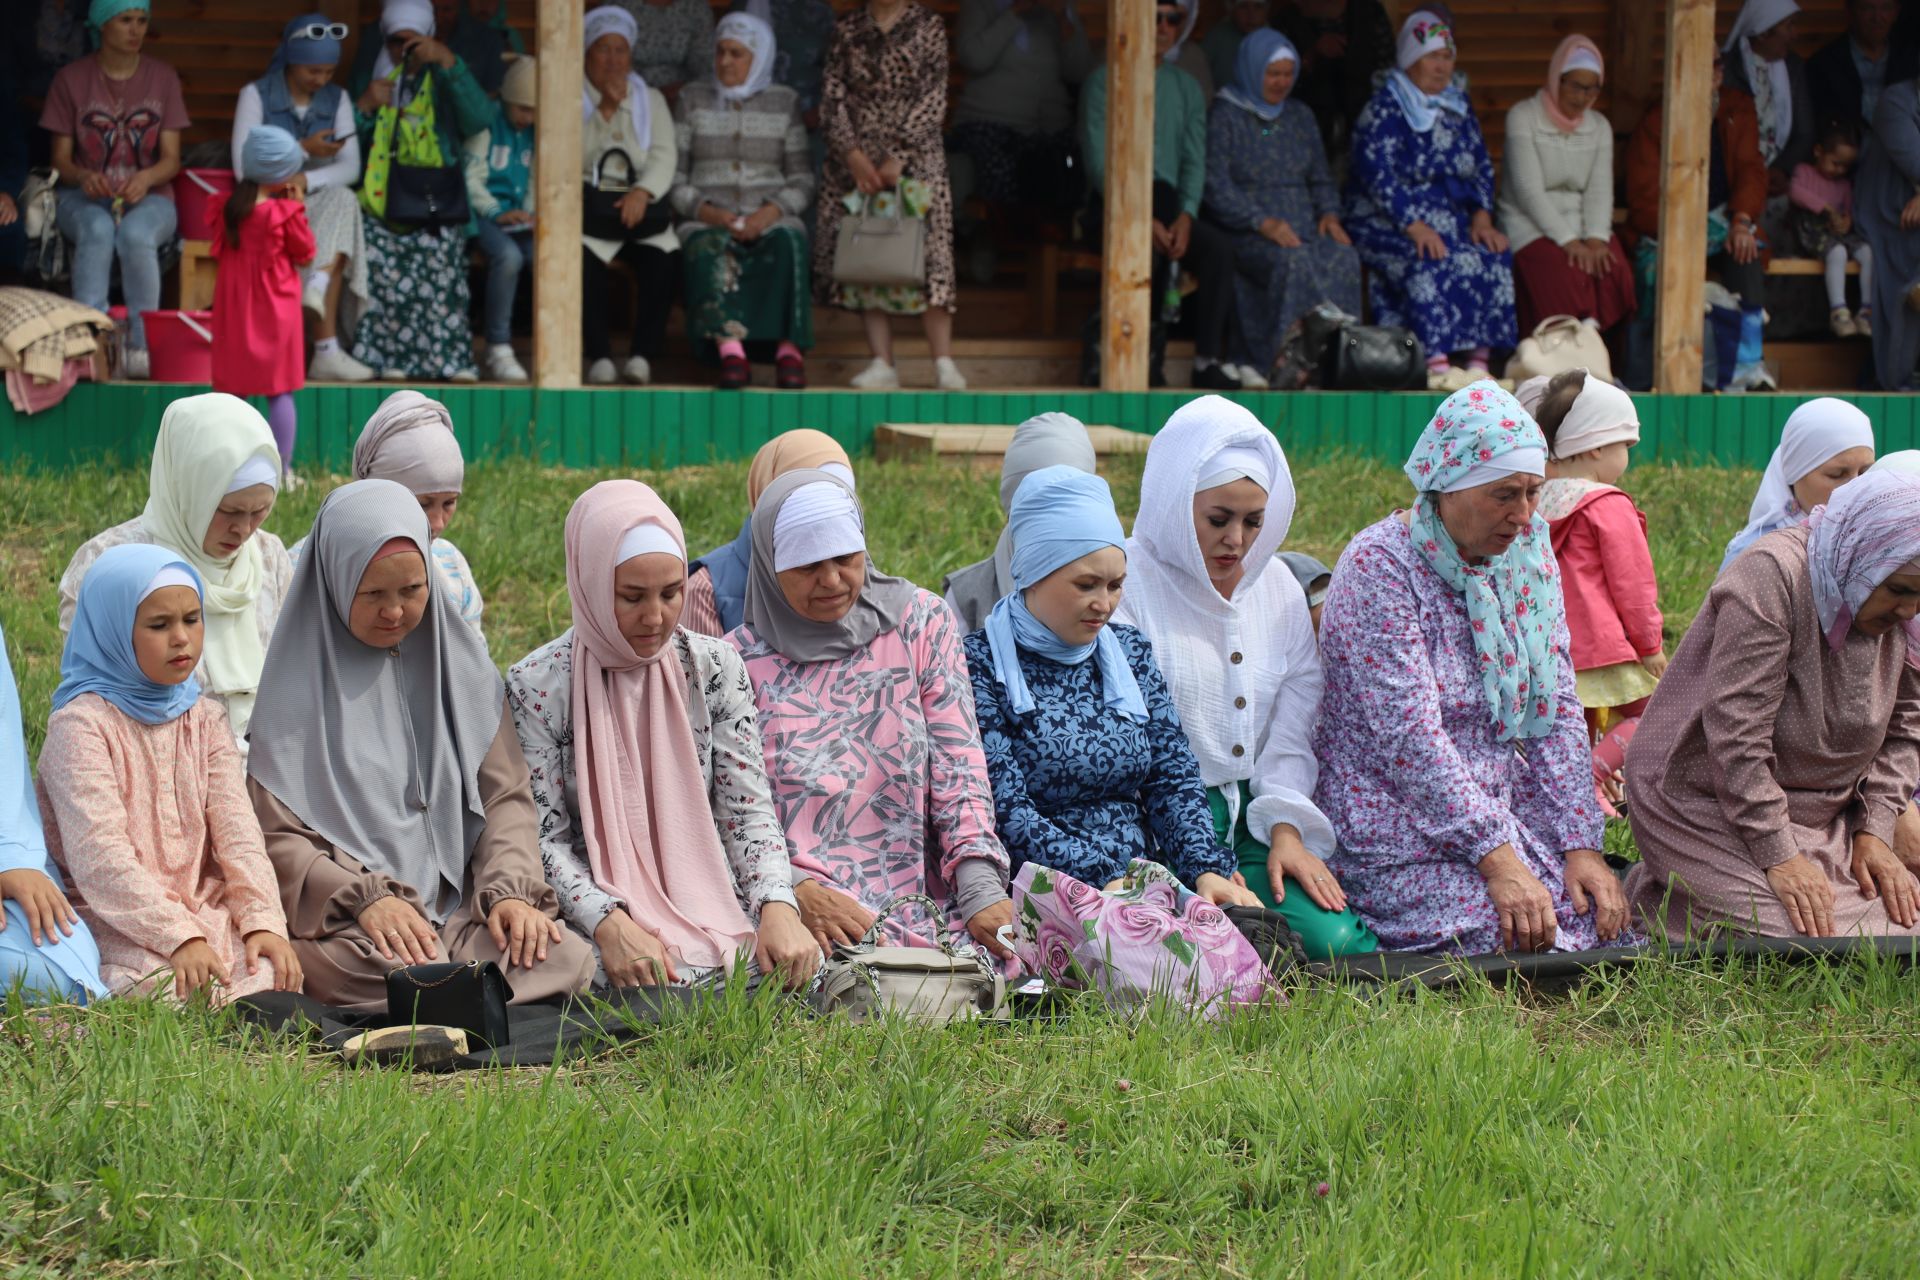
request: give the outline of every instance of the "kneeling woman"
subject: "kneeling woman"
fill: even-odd
[[[202,989],[220,1001],[268,990],[301,990],[301,966],[291,947],[274,877],[243,781],[243,763],[219,703],[202,695],[195,675],[205,637],[201,580],[185,560],[158,546],[129,544],[107,550],[90,567],[80,590],[40,765],[40,801],[51,853],[68,875],[77,908],[98,941],[101,977],[111,991],[158,990],[183,998]]]
[[[1560,583],[1545,521],[1534,514],[1545,470],[1545,436],[1511,396],[1484,380],[1448,397],[1418,442],[1404,470],[1419,491],[1413,510],[1396,512],[1356,535],[1336,568],[1322,618],[1321,645],[1327,681],[1315,743],[1322,767],[1317,795],[1341,840],[1333,866],[1360,913],[1388,949],[1479,954],[1501,950],[1579,950],[1630,937],[1622,888],[1599,852],[1603,820],[1595,801],[1585,716],[1577,696]]]
[[[821,956],[794,903],[786,842],[771,803],[750,684],[738,653],[724,641],[690,633],[679,625],[687,573],[684,538],[678,519],[651,488],[629,479],[600,482],[575,502],[566,524],[567,571],[574,627],[509,669],[507,688],[539,811],[541,858],[566,920],[595,941],[604,981],[620,987],[721,977],[745,954],[765,974],[779,969],[792,987],[806,984]]]
[[[1876,470],[1843,486],[1802,525],[1764,535],[1720,574],[1642,718],[1631,749],[1630,813],[1643,860],[1627,879],[1632,904],[1649,921],[1663,919],[1674,937],[1720,927],[1768,936],[1912,935],[1920,931],[1920,884],[1892,850],[1895,822],[1912,798],[1920,767],[1920,548],[1920,476]]]
[[[386,973],[396,966],[439,961],[495,961],[506,969],[518,1003],[581,992],[594,972],[592,949],[557,923],[558,904],[540,869],[533,793],[500,678],[478,636],[460,620],[450,595],[430,584],[430,526],[413,494],[393,481],[363,479],[331,492],[316,515],[263,676],[247,780],[311,996],[330,1004],[363,1009],[384,1007]]]
[[[822,947],[857,940],[900,894],[926,894],[940,905],[944,919],[927,920],[923,908],[905,907],[888,922],[894,942],[927,946],[961,926],[997,956],[1011,956],[995,932],[1011,922],[1007,855],[994,831],[991,788],[974,714],[972,687],[951,612],[936,595],[870,568],[860,510],[850,487],[822,470],[801,469],[782,476],[765,490],[751,517],[752,554],[743,625],[727,638],[741,650],[754,689],[768,774],[791,851],[801,916]]]
[[[1163,861],[1180,880],[1214,903],[1256,905],[1254,894],[1233,883],[1234,856],[1216,839],[1199,768],[1147,639],[1135,628],[1111,624],[1127,571],[1125,536],[1105,481],[1064,464],[1037,471],[1024,480],[1010,510],[1013,589],[965,644],[1001,835],[1015,870],[1030,860],[1100,888],[1120,878],[1135,857]]]

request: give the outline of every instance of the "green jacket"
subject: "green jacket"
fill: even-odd
[[[1207,112],[1200,86],[1191,75],[1171,63],[1159,62],[1154,76],[1153,171],[1155,180],[1167,182],[1179,192],[1182,211],[1197,219],[1205,187]],[[1104,64],[1092,72],[1081,91],[1080,132],[1084,160],[1093,190],[1104,190],[1107,69]]]
[[[433,86],[436,132],[442,157],[447,167],[464,170],[463,146],[465,138],[488,129],[495,107],[465,63],[457,59],[449,70],[430,66],[424,74]],[[371,155],[379,114],[360,111],[358,101],[372,79],[370,63],[364,76],[357,65],[351,91],[355,101],[355,119],[363,156]],[[478,228],[470,215],[466,234],[474,235]]]

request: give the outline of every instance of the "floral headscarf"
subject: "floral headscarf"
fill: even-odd
[[[1497,477],[1502,459],[1516,454],[1506,472],[1539,473],[1546,446],[1543,432],[1513,397],[1484,379],[1448,397],[1419,439],[1403,469],[1419,492],[1409,525],[1414,546],[1431,568],[1464,598],[1496,733],[1500,741],[1547,736],[1554,728],[1560,657],[1552,642],[1565,614],[1557,566],[1551,555],[1548,526],[1538,515],[1505,553],[1474,565],[1463,559],[1439,517],[1435,494],[1471,486],[1477,471],[1489,482]]]
[[[1808,563],[1818,621],[1832,650],[1841,650],[1858,609],[1886,578],[1920,557],[1920,476],[1900,471],[1870,471],[1837,490],[1827,504],[1815,508],[1809,518]],[[1908,664],[1920,668],[1920,619],[1905,622]]]

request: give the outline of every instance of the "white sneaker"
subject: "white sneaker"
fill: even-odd
[[[150,376],[150,356],[147,349],[129,348],[125,350],[120,372],[122,378],[132,380],[147,380]]]
[[[900,385],[898,374],[894,366],[875,356],[866,368],[850,379],[850,385],[857,389],[898,389]]]
[[[477,370],[471,367],[467,367],[455,372],[448,380],[454,383],[465,384],[477,383],[479,379]]]
[[[935,362],[936,384],[939,389],[947,391],[965,391],[968,386],[967,380],[951,357],[940,357]]]
[[[529,375],[517,360],[514,350],[510,345],[496,345],[490,348],[487,359],[487,370],[489,379],[495,381],[522,383],[529,381]]]
[[[405,370],[396,368],[389,368],[382,371],[380,375],[381,380],[392,382],[404,382],[409,380],[409,375]]]
[[[373,379],[375,371],[352,356],[342,347],[325,353],[316,352],[308,368],[308,380],[314,382],[365,382]]]
[[[301,298],[303,311],[318,320],[324,318],[325,308],[326,288],[315,281],[309,281],[303,289]]]
[[[625,363],[621,370],[621,374],[627,382],[642,386],[648,385],[651,380],[651,371],[649,362],[644,356],[633,355]]]
[[[1238,366],[1239,379],[1242,389],[1249,391],[1265,391],[1270,389],[1270,381],[1256,370],[1253,365]]]
[[[589,385],[611,385],[617,382],[618,378],[616,367],[611,359],[603,357],[594,361],[587,371],[586,380]]]

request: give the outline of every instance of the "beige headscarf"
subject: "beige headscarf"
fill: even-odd
[[[355,479],[384,478],[406,486],[414,494],[461,492],[464,482],[464,462],[447,407],[415,390],[401,390],[388,397],[368,419],[354,446],[352,464]]]

